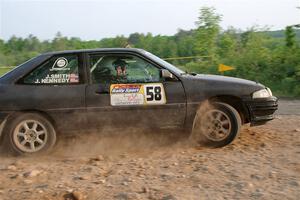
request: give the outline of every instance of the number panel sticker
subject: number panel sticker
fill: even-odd
[[[152,83],[150,84],[112,84],[110,87],[110,96],[111,104],[112,106],[133,105],[155,105],[166,104],[166,98],[164,88],[162,84],[160,83]]]
[[[145,96],[145,100],[146,104],[165,104],[166,102],[166,100],[164,88],[162,84],[160,83],[156,83],[152,84],[145,84],[144,86]]]

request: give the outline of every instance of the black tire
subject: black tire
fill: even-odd
[[[219,102],[214,102],[210,104],[205,104],[201,106],[198,110],[194,119],[193,128],[190,137],[191,142],[196,145],[202,145],[210,147],[222,147],[227,145],[231,143],[239,134],[241,127],[241,118],[238,112],[231,106],[225,103]]]
[[[36,113],[19,113],[9,118],[5,127],[4,128],[4,144],[7,150],[15,155],[31,155],[43,153],[50,151],[56,143],[56,132],[51,122],[47,118],[40,114]]]

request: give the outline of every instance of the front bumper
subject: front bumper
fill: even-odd
[[[249,120],[251,124],[251,126],[260,125],[265,123],[270,120],[274,119],[274,113],[278,108],[278,100],[276,97],[272,96],[272,97],[260,99],[248,99],[244,101],[249,113]]]

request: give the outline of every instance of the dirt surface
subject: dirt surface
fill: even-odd
[[[291,112],[287,110],[295,102],[285,101],[279,103],[284,105],[287,109],[280,109],[276,119],[263,126],[255,127],[244,126],[240,137],[232,144],[221,149],[193,148],[186,142],[184,138],[172,133],[149,133],[136,130],[121,135],[107,132],[103,135],[92,133],[62,138],[55,151],[51,155],[34,157],[15,157],[0,155],[0,199],[28,199],[32,200],[55,199],[116,199],[120,200],[133,199],[155,199],[160,200],[187,199],[300,199],[300,110],[295,109]]]

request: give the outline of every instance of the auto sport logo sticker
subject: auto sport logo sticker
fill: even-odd
[[[139,92],[141,89],[141,85],[136,85],[138,84],[132,85],[122,84],[124,85],[116,84],[118,85],[113,85],[115,86],[111,89],[111,93],[139,93]]]
[[[162,84],[160,83],[153,83],[151,84],[112,84],[110,87],[110,92],[111,104],[112,106],[133,105],[150,105],[157,104],[157,105],[166,103],[166,100],[164,88]]]

